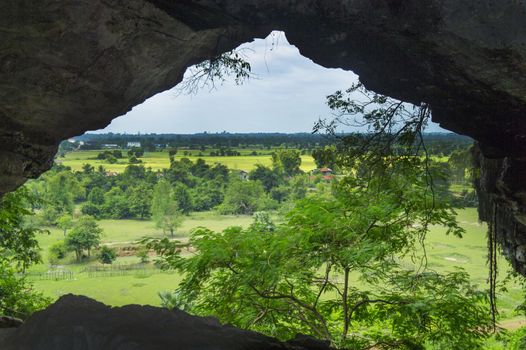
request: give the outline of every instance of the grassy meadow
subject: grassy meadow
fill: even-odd
[[[160,301],[157,292],[175,289],[182,277],[176,273],[153,270],[131,272],[122,276],[100,277],[89,277],[87,273],[79,273],[87,267],[100,264],[94,260],[80,264],[75,263],[72,256],[67,258],[61,268],[74,272],[74,278],[70,280],[45,280],[33,279],[36,288],[52,298],[68,293],[83,294],[110,305],[116,306],[133,303],[138,304],[159,305]],[[445,227],[433,227],[427,238],[428,267],[439,272],[452,271],[460,266],[471,275],[473,282],[483,288],[487,288],[486,281],[487,274],[486,257],[486,225],[478,222],[476,210],[472,208],[458,210],[458,220],[466,231],[463,238],[445,235]],[[103,243],[117,247],[122,246],[130,246],[139,239],[145,236],[163,236],[162,232],[155,227],[151,220],[102,220],[98,222],[104,231]],[[249,216],[230,216],[220,215],[214,212],[191,213],[176,234],[176,239],[185,240],[193,227],[204,226],[214,230],[221,230],[229,226],[247,226],[253,219]],[[521,288],[516,285],[510,285],[507,292],[500,295],[499,300],[500,318],[509,322],[517,322],[517,316],[512,312],[523,297]],[[63,232],[55,228],[50,228],[50,235],[40,235],[39,240],[44,258],[44,263],[33,267],[30,272],[44,272],[51,268],[47,256],[50,245],[63,238]],[[138,263],[139,259],[132,255],[119,257],[114,264],[125,264]],[[499,263],[501,275],[505,275],[508,264],[501,256]]]
[[[182,277],[172,272],[161,272],[153,268],[151,263],[144,266],[151,268],[143,271],[130,272],[122,276],[100,277],[90,277],[82,271],[91,266],[101,265],[94,259],[86,262],[76,263],[72,254],[62,261],[60,266],[51,267],[51,263],[48,258],[49,247],[54,243],[63,239],[63,231],[50,226],[49,233],[38,236],[39,243],[42,249],[43,263],[32,267],[29,272],[29,278],[33,281],[36,288],[48,296],[55,299],[64,294],[71,293],[85,295],[110,305],[117,306],[129,304],[159,305],[160,300],[157,294],[159,291],[174,290]],[[162,237],[163,233],[149,220],[101,220],[97,223],[104,231],[103,244],[118,248],[133,246],[140,239],[144,237]],[[222,230],[232,225],[245,226],[252,222],[252,218],[248,216],[238,216],[220,215],[213,212],[191,213],[186,219],[175,235],[175,239],[185,241],[192,229],[199,226],[204,226],[214,230]],[[42,280],[33,274],[60,270],[71,271],[74,275],[74,279],[56,280]],[[119,256],[113,265],[139,263],[139,258],[133,255],[129,256]]]
[[[202,151],[196,150],[185,150],[192,154],[185,156],[181,150],[176,154],[176,160],[185,157],[195,162],[199,158],[203,159],[209,164],[220,163],[232,169],[250,171],[258,164],[268,166],[272,165],[271,150],[235,149],[242,154],[239,156],[208,156],[208,152],[203,152],[204,156],[197,156]],[[69,167],[75,171],[81,171],[84,164],[90,164],[95,167],[102,165],[107,171],[118,172],[123,172],[125,168],[129,165],[125,150],[122,150],[124,157],[114,164],[110,164],[105,160],[100,160],[96,159],[97,155],[104,150],[91,150],[87,151],[76,151],[68,152],[62,157],[57,157],[56,162]],[[146,168],[150,167],[154,170],[160,170],[170,167],[168,151],[158,151],[156,152],[145,152],[143,157],[141,157],[142,163]],[[302,155],[301,169],[304,171],[309,171],[316,168],[313,158],[309,155]],[[259,155],[250,155],[251,151],[256,151]]]

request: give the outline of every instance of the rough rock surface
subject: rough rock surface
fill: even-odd
[[[212,350],[331,350],[328,346],[318,341],[304,336],[286,343],[257,333],[220,325],[216,319],[192,316],[182,311],[172,311],[155,307],[134,305],[112,308],[86,297],[68,295],[62,297],[47,309],[31,316],[24,325],[8,336],[1,345],[1,350],[153,350],[177,349],[182,350],[208,349]]]
[[[524,273],[526,266],[526,146],[526,2],[503,0],[332,0],[99,0],[69,1],[42,0],[37,2],[13,1],[0,3],[0,102],[0,194],[13,189],[49,168],[59,141],[92,129],[100,128],[154,94],[169,88],[179,82],[187,66],[229,50],[246,41],[264,36],[274,29],[284,30],[290,42],[296,45],[304,55],[327,67],[339,67],[355,71],[368,88],[413,103],[428,102],[433,110],[433,119],[447,129],[474,137],[480,144],[479,163],[481,176],[482,219],[500,218],[498,236],[516,267]],[[489,215],[489,207],[495,208],[495,215]]]

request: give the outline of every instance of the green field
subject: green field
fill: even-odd
[[[177,285],[181,277],[173,273],[162,273],[158,271],[150,273],[133,273],[123,276],[89,278],[86,273],[79,273],[88,265],[99,264],[95,262],[77,264],[70,258],[63,267],[75,273],[75,279],[52,281],[34,280],[35,286],[49,296],[55,298],[66,293],[84,294],[108,304],[117,306],[132,303],[140,304],[159,305],[158,291],[173,290]],[[486,225],[478,222],[476,210],[472,208],[458,211],[458,219],[467,232],[462,239],[445,235],[445,228],[433,227],[427,238],[428,268],[443,272],[451,271],[458,267],[465,269],[471,276],[474,283],[479,284],[481,288],[486,288],[487,267],[486,262]],[[162,232],[156,229],[151,221],[119,220],[101,220],[100,225],[106,232],[102,242],[113,245],[131,245],[138,239],[145,236],[161,236]],[[177,239],[185,240],[191,229],[197,226],[205,226],[214,230],[221,230],[232,225],[246,226],[253,220],[248,216],[222,216],[213,212],[191,213],[177,234]],[[510,285],[507,292],[499,296],[499,303],[502,320],[516,317],[512,311],[524,296],[519,286]],[[50,229],[51,234],[38,237],[43,251],[45,263],[32,268],[31,272],[48,271],[47,250],[52,243],[62,238],[62,232],[56,229]],[[116,264],[126,264],[139,262],[137,257],[119,257]],[[508,265],[504,258],[499,259],[501,275],[504,275]]]
[[[124,276],[100,277],[90,277],[85,273],[81,273],[86,267],[99,264],[95,261],[79,264],[75,263],[73,256],[68,256],[59,268],[74,273],[74,280],[42,280],[30,276],[38,290],[53,298],[69,293],[86,295],[110,305],[118,306],[132,303],[139,304],[159,305],[160,300],[157,294],[160,291],[175,289],[181,277],[173,273],[161,273],[155,270],[145,273],[130,273]],[[146,220],[102,220],[98,223],[104,231],[103,243],[113,246],[133,246],[136,241],[144,236],[160,237],[164,234],[155,227],[152,221]],[[221,230],[233,225],[245,226],[252,222],[252,218],[248,216],[229,216],[221,215],[211,212],[190,214],[176,234],[176,239],[185,240],[192,228],[204,226],[214,230]],[[55,228],[49,228],[50,234],[45,234],[38,237],[42,252],[44,263],[32,267],[29,272],[34,273],[50,271],[50,263],[48,259],[48,250],[51,245],[63,238],[63,232]],[[127,264],[138,263],[139,259],[133,255],[128,257],[119,257],[114,264]],[[53,268],[54,272],[58,268]]]
[[[180,151],[176,156],[176,160],[185,157],[195,162],[199,158],[204,159],[208,164],[220,163],[232,169],[250,171],[258,164],[269,166],[272,164],[271,157],[269,151],[265,150],[266,154],[254,156],[248,155],[250,150],[243,150],[242,156],[198,156],[199,150],[187,150],[193,155],[189,156],[183,156]],[[127,158],[118,159],[118,163],[111,164],[104,160],[95,159],[102,150],[92,150],[88,151],[74,151],[66,153],[64,157],[58,157],[55,162],[71,167],[72,170],[81,171],[83,164],[90,164],[95,167],[102,165],[107,171],[122,172],[129,165]],[[167,152],[145,152],[143,157],[141,157],[142,163],[146,168],[150,167],[154,170],[159,170],[169,168],[169,157]],[[309,155],[301,155],[302,163],[300,168],[304,171],[309,171],[316,168],[313,158]]]

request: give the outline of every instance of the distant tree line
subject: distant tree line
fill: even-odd
[[[320,134],[304,133],[287,134],[283,133],[224,133],[173,134],[116,134],[112,133],[104,134],[86,134],[76,138],[76,140],[86,142],[82,149],[100,149],[103,144],[115,144],[124,149],[129,141],[139,141],[143,149],[147,151],[151,151],[161,148],[173,147],[178,148],[199,149],[204,152],[206,148],[210,149],[233,148],[275,148],[283,146],[302,150],[328,146],[336,143],[337,139]],[[468,146],[473,142],[470,138],[450,133],[428,133],[424,135],[427,147],[430,153],[448,155],[455,150]],[[71,148],[69,141],[64,141],[63,145],[64,149]],[[345,133],[337,136],[345,136]]]

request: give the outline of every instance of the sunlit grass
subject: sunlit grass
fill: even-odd
[[[176,160],[185,157],[195,162],[199,158],[203,159],[209,164],[220,163],[232,169],[250,171],[258,164],[269,166],[273,165],[269,150],[255,150],[258,154],[262,152],[266,154],[254,156],[249,155],[253,150],[250,150],[244,149],[241,156],[208,156],[209,152],[202,152],[206,155],[198,156],[200,151],[196,150],[188,150],[192,155],[186,156],[180,151],[176,156]],[[129,165],[125,151],[123,151],[123,158],[118,160],[116,164],[111,164],[104,160],[95,159],[102,150],[91,150],[89,151],[75,151],[66,153],[64,157],[57,157],[56,162],[70,167],[75,171],[80,171],[85,164],[90,164],[96,168],[101,165],[108,171],[120,173]],[[143,157],[140,158],[144,166],[153,170],[159,170],[166,169],[170,167],[168,152],[145,152]],[[304,171],[309,171],[316,168],[313,158],[309,155],[302,155],[301,169]]]

